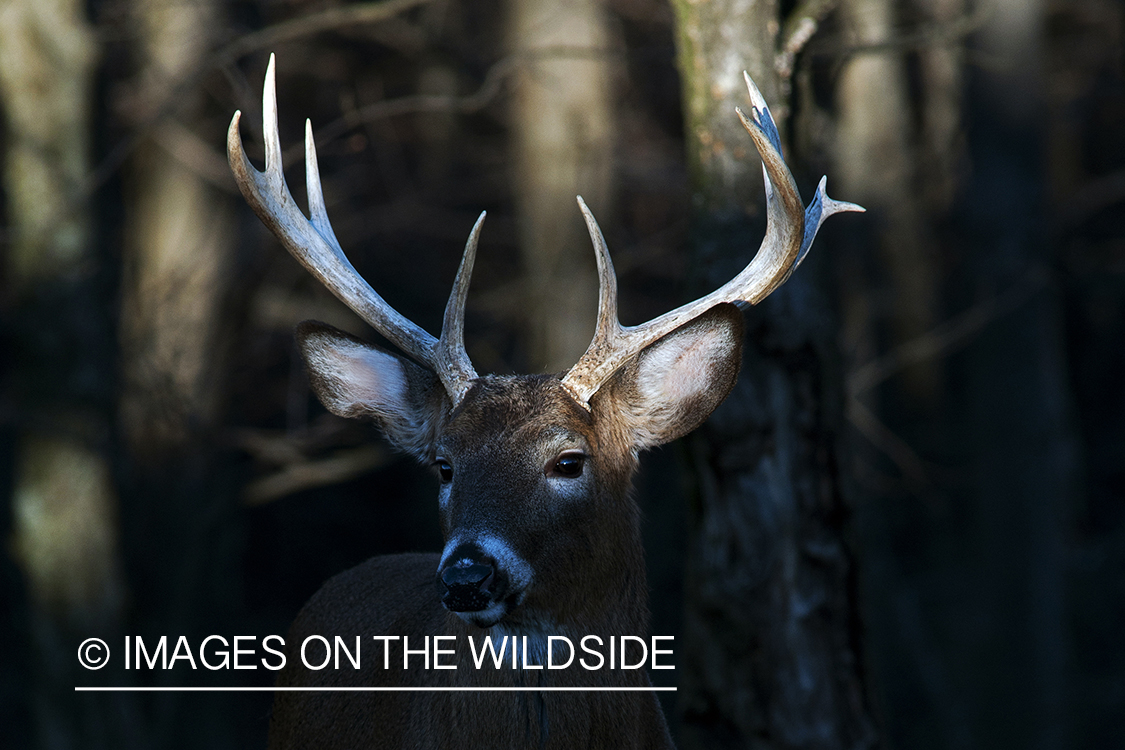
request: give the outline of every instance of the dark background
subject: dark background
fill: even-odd
[[[687,157],[698,134],[686,125],[676,50],[685,17],[657,0],[605,0],[603,43],[525,54],[508,27],[513,10],[492,0],[406,3],[379,21],[332,16],[338,2],[132,3],[94,0],[73,15],[85,43],[22,29],[15,10],[2,17],[5,179],[0,210],[0,709],[6,747],[262,747],[268,722],[269,694],[73,694],[74,685],[270,685],[271,673],[81,671],[73,652],[88,637],[281,635],[301,605],[326,578],[375,554],[439,548],[434,479],[411,461],[393,454],[371,428],[327,416],[307,389],[291,328],[307,317],[376,338],[293,262],[238,196],[222,154],[229,117],[241,108],[251,159],[261,160],[260,86],[269,52],[276,52],[282,148],[297,203],[303,204],[302,120],[318,132],[319,162],[334,229],[357,269],[402,314],[434,333],[472,221],[488,211],[468,309],[468,349],[479,372],[539,372],[550,361],[536,327],[542,292],[521,228],[536,220],[522,203],[515,101],[550,59],[597,59],[610,95],[608,181],[572,190],[559,207],[560,232],[579,232],[570,255],[548,260],[561,287],[594,315],[591,258],[572,193],[596,194],[623,295],[622,321],[635,324],[681,303],[749,260],[757,234],[716,260],[697,198],[708,173]],[[790,74],[763,83],[781,122],[789,160],[805,197],[823,172],[832,194],[868,205],[868,214],[832,218],[809,259],[777,299],[747,313],[751,346],[741,388],[703,434],[644,456],[637,494],[645,513],[654,634],[676,635],[679,693],[665,704],[674,731],[685,747],[1112,748],[1122,746],[1125,713],[1125,5],[1110,0],[765,3],[785,39],[801,15],[816,19],[816,33],[796,47]],[[821,528],[800,527],[804,560],[832,569],[835,651],[856,691],[828,712],[853,716],[864,731],[821,731],[807,718],[770,716],[773,690],[754,686],[749,730],[700,697],[728,685],[701,660],[695,622],[728,629],[735,663],[766,624],[723,624],[724,615],[685,595],[684,566],[705,546],[710,482],[738,474],[714,446],[756,418],[770,356],[816,377],[795,387],[818,406],[815,423],[797,426],[829,455],[806,483],[831,486]],[[772,570],[770,528],[749,529],[725,579],[756,565]],[[789,307],[803,309],[813,344],[791,346],[784,325]],[[586,321],[555,315],[583,341]],[[745,441],[752,457],[777,441]],[[754,207],[761,195],[729,199]]]

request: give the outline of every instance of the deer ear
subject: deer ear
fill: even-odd
[[[616,374],[613,382],[616,405],[632,432],[635,449],[642,450],[669,442],[696,429],[727,396],[733,387],[740,369],[743,329],[742,313],[733,304],[722,304],[714,307],[645,348]]]
[[[296,337],[315,393],[329,411],[339,416],[369,418],[375,421],[395,446],[424,460],[431,452],[440,416],[448,411],[447,397],[436,375],[406,359],[364,342],[331,326],[314,321],[305,321],[296,328]]]

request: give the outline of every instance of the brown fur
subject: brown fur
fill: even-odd
[[[574,401],[555,376],[480,377],[453,412],[431,373],[403,362],[410,393],[399,403],[366,414],[383,426],[391,440],[424,460],[447,459],[454,469],[441,508],[443,535],[486,533],[503,537],[535,573],[523,599],[490,631],[568,636],[576,645],[583,636],[647,635],[647,592],[638,507],[629,492],[639,450],[679,437],[698,426],[731,390],[740,364],[741,316],[732,305],[720,305],[665,337],[629,361],[591,400],[588,410]],[[437,555],[377,557],[330,580],[302,610],[287,639],[288,662],[278,681],[281,686],[353,685],[536,686],[651,686],[645,670],[585,670],[576,663],[566,670],[474,669],[465,638],[487,634],[442,608]],[[437,692],[279,693],[270,732],[270,748],[637,748],[672,747],[655,693],[647,692]],[[453,634],[459,659],[457,670],[409,669],[383,669],[382,645],[373,635],[410,636],[415,649],[425,635]],[[299,644],[311,634],[362,638],[362,667],[308,671],[300,664]],[[317,362],[332,361],[334,340],[351,347],[356,341],[320,324],[303,324],[299,334],[305,353],[315,346]],[[582,477],[559,482],[547,475],[560,450],[575,448],[587,455]],[[336,391],[326,396],[324,379],[314,371],[311,380],[327,405],[354,402]]]
[[[671,746],[663,716],[653,693],[489,693],[391,692],[387,693],[280,693],[275,702],[270,741],[272,748],[541,748],[646,748]],[[483,632],[467,625],[441,607],[439,585],[433,580],[438,561],[437,555],[400,555],[373,559],[330,580],[305,607],[286,639],[291,651],[309,634],[339,634],[351,645],[356,634],[362,636],[362,671],[327,669],[313,673],[300,666],[299,655],[292,652],[278,685],[433,685],[473,687],[534,685],[583,686],[612,684],[583,669],[525,671],[494,667],[489,660],[481,670],[475,669],[465,639],[471,632],[479,640]],[[457,636],[458,670],[401,670],[401,648],[391,643],[391,669],[384,671],[382,644],[369,636],[400,634],[418,634],[448,634]],[[645,671],[613,671],[616,684],[639,686],[649,685]]]

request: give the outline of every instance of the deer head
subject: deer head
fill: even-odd
[[[587,206],[577,199],[595,248],[600,280],[599,309],[594,339],[576,365],[564,375],[478,376],[465,350],[462,333],[465,302],[484,213],[471,231],[445,312],[441,334],[436,339],[392,309],[358,274],[346,258],[328,220],[321,189],[311,125],[306,122],[306,172],[310,219],[296,206],[282,176],[272,55],[263,96],[266,168],[259,173],[244,154],[236,112],[227,135],[230,164],[246,201],[298,261],[406,356],[388,352],[321,323],[303,322],[296,332],[315,392],[330,412],[374,420],[393,444],[434,467],[439,479],[440,518],[446,543],[436,573],[444,587],[443,605],[470,625],[540,631],[583,623],[588,633],[601,626],[619,632],[644,632],[645,594],[637,506],[627,493],[639,452],[693,431],[731,391],[740,366],[742,331],[740,306],[756,304],[783,283],[804,258],[821,223],[832,213],[863,209],[827,198],[824,179],[806,209],[781,154],[777,130],[764,100],[749,77],[750,115],[736,111],[762,158],[767,197],[767,232],[759,250],[743,271],[720,289],[639,326],[622,326],[618,320],[616,279],[603,235]]]

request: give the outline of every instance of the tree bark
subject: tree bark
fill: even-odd
[[[239,329],[227,297],[233,280],[236,231],[231,197],[219,191],[191,159],[184,158],[175,141],[207,121],[203,87],[191,87],[139,143],[121,175],[125,194],[119,334],[121,380],[117,416],[122,458],[123,520],[127,534],[124,550],[136,616],[130,623],[132,632],[149,638],[174,633],[207,633],[239,606],[239,519],[234,513],[237,502],[220,433],[228,379],[226,350]],[[178,85],[206,65],[215,34],[222,30],[221,5],[205,0],[187,4],[137,0],[128,7],[137,72],[130,101],[135,124],[145,122]],[[237,725],[237,700],[202,705],[191,694],[172,694],[142,723],[153,747],[175,746],[187,730],[197,744],[221,746]],[[159,680],[159,675],[133,674],[133,684]],[[207,722],[195,721],[205,710]]]
[[[130,166],[121,328],[124,386],[120,412],[125,436],[135,456],[153,461],[164,452],[176,453],[215,424],[223,389],[219,371],[224,305],[234,229],[229,201],[189,164],[176,158],[161,139],[170,128],[158,125],[153,137],[140,144]],[[216,29],[217,11],[212,3],[166,4],[137,0],[133,15],[139,31],[141,71],[137,99],[142,110],[155,107],[173,84],[194,71],[209,50],[210,29]],[[196,91],[176,108],[178,116],[190,119],[202,104]]]
[[[109,323],[96,269],[91,214],[81,193],[90,167],[92,81],[98,52],[83,2],[29,0],[0,4],[0,95],[6,117],[4,179],[9,234],[5,256],[5,298],[15,318],[14,376],[18,414],[11,507],[11,552],[22,574],[31,649],[26,657],[31,689],[23,696],[34,719],[31,738],[12,737],[11,741],[61,748],[102,746],[85,741],[99,723],[75,696],[72,688],[81,675],[71,651],[80,640],[97,632],[107,635],[119,627],[125,591],[120,558],[117,494],[105,453],[107,428],[106,389],[96,374],[109,368],[107,344]],[[12,617],[22,612],[13,599]],[[103,707],[118,701],[94,701]]]
[[[599,0],[512,0],[509,6],[509,37],[520,66],[511,112],[515,193],[520,249],[528,279],[527,316],[529,358],[533,370],[564,371],[578,360],[592,337],[596,307],[597,284],[589,238],[574,199],[580,192],[593,212],[604,220],[611,201],[614,119],[605,11]]]
[[[878,228],[873,234],[879,249],[878,266],[884,269],[891,295],[890,303],[881,315],[886,317],[894,340],[902,344],[931,329],[937,320],[941,285],[936,262],[937,252],[921,185],[928,181],[914,172],[916,163],[905,55],[899,50],[861,51],[865,48],[893,42],[896,26],[895,3],[890,0],[842,0],[841,13],[849,45],[862,49],[849,58],[842,70],[837,88],[839,123],[835,145],[840,190],[868,209],[867,223]],[[914,398],[934,400],[943,382],[937,359],[906,369],[903,382]],[[930,132],[936,127],[934,109],[928,109]],[[931,74],[936,65],[928,65],[926,71]]]
[[[864,748],[875,744],[859,659],[851,557],[843,540],[848,511],[842,495],[838,435],[841,420],[838,365],[832,347],[831,315],[816,281],[816,260],[823,247],[759,308],[750,310],[743,374],[733,393],[691,442],[700,484],[685,585],[685,665],[681,679],[681,742],[685,748]],[[676,2],[679,63],[685,95],[687,148],[693,177],[693,243],[705,291],[725,282],[747,263],[764,232],[764,199],[760,163],[732,108],[747,105],[741,70],[748,70],[778,116],[786,114],[774,65],[780,24],[776,2]]]

